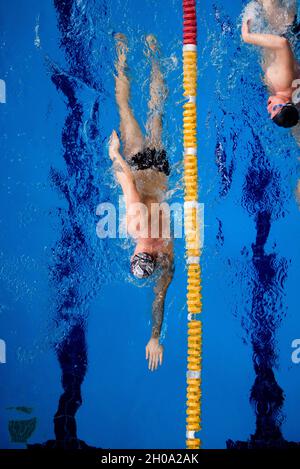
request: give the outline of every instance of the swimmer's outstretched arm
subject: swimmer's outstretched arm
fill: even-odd
[[[151,337],[154,338],[159,339],[161,331],[163,321],[165,300],[168,288],[172,280],[173,276],[173,268],[171,268],[167,271],[164,271],[158,280],[156,285],[154,289],[155,294],[155,298],[152,309],[152,333]]]
[[[155,298],[152,308],[152,328],[151,337],[146,347],[146,359],[149,360],[149,369],[153,371],[158,368],[158,364],[162,365],[163,353],[163,346],[159,342],[163,322],[165,299],[168,288],[172,280],[174,271],[173,266],[173,259],[169,259],[167,263],[169,265],[163,267],[162,273],[158,280],[154,290]]]
[[[113,163],[114,171],[117,179],[121,187],[126,200],[127,205],[135,202],[139,202],[140,198],[137,190],[134,177],[127,163],[123,158],[120,153],[120,142],[117,133],[113,130],[109,143],[109,155]]]
[[[256,45],[261,47],[275,50],[290,49],[289,43],[287,39],[281,36],[277,35],[268,34],[252,33],[250,31],[250,24],[251,20],[243,22],[242,29],[242,37],[245,43]]]

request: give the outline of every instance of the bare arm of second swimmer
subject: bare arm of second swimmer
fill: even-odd
[[[242,26],[242,37],[244,41],[249,44],[256,45],[265,48],[276,50],[289,47],[288,40],[283,37],[278,35],[266,34],[255,33],[251,33],[250,28],[250,23],[249,19],[248,21],[244,22]]]

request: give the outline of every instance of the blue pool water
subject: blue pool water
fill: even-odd
[[[78,438],[89,445],[106,448],[183,448],[185,444],[185,409],[186,329],[184,241],[175,241],[176,274],[167,296],[163,340],[165,351],[163,366],[154,373],[148,372],[144,348],[150,337],[151,286],[140,287],[128,274],[129,244],[123,240],[100,240],[96,235],[96,208],[101,201],[117,203],[119,194],[112,175],[106,145],[112,129],[119,126],[114,97],[114,33],[121,31],[128,35],[133,108],[141,125],[145,124],[150,70],[143,54],[145,34],[154,33],[161,43],[163,67],[169,91],[165,116],[164,139],[173,168],[171,180],[174,201],[182,201],[182,74],[181,51],[182,12],[180,0],[117,0],[37,0],[0,2],[1,29],[0,34],[0,79],[5,80],[7,89],[6,104],[0,104],[1,124],[0,339],[6,340],[7,364],[0,364],[0,448],[19,448],[52,440],[75,436],[75,413]],[[251,438],[265,446],[282,440],[299,442],[299,410],[297,396],[300,380],[300,365],[293,364],[291,342],[300,336],[298,313],[299,232],[300,220],[294,192],[299,174],[297,145],[288,131],[276,129],[266,117],[266,91],[261,82],[258,53],[240,42],[240,15],[246,2],[219,0],[212,2],[198,2],[199,42],[199,167],[201,182],[201,200],[205,205],[205,238],[203,254],[203,429],[201,436],[204,448],[220,448]],[[29,420],[33,429],[25,437],[17,431],[12,421]]]

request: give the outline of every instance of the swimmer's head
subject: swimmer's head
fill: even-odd
[[[289,128],[293,127],[297,125],[299,121],[299,113],[297,109],[292,103],[287,103],[289,104],[284,105],[281,109],[272,120],[276,124],[281,127],[288,128]]]
[[[156,262],[155,257],[148,253],[145,252],[141,252],[134,255],[131,260],[131,271],[133,275],[137,278],[141,279],[150,277],[152,275],[154,271],[156,266]]]
[[[268,111],[273,122],[278,126],[286,128],[290,128],[298,124],[299,120],[299,113],[295,105],[288,100],[287,98],[279,96],[273,96],[269,98],[268,105]]]

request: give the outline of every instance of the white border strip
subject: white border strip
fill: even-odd
[[[0,103],[5,104],[6,102],[6,84],[4,80],[0,79]]]
[[[187,263],[188,265],[195,264],[200,264],[200,257],[198,256],[196,257],[190,256],[188,257],[187,258]]]
[[[184,45],[183,46],[183,52],[196,51],[197,51],[197,45],[193,44],[186,44]]]
[[[184,202],[184,205],[185,209],[197,209],[199,208],[199,204],[198,201],[194,200],[192,201],[188,201]]]
[[[0,364],[5,364],[6,362],[6,342],[2,339],[0,339]]]
[[[189,95],[188,94],[187,99],[188,97],[187,102],[190,103],[196,104],[196,96],[194,95]]]
[[[197,313],[189,313],[188,316],[188,321],[201,321],[200,316],[201,312],[200,311]]]
[[[182,156],[189,155],[197,155],[197,148],[191,147],[184,147],[184,155]]]
[[[200,371],[196,371],[188,370],[186,374],[187,379],[200,379],[201,375],[201,372]]]

